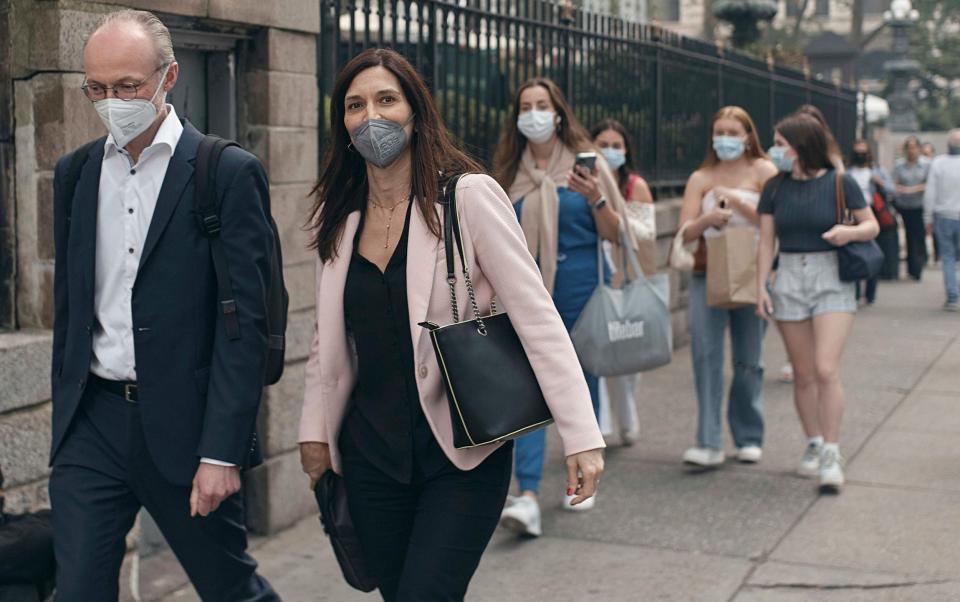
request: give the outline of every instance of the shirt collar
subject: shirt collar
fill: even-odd
[[[141,153],[141,157],[150,150],[159,145],[166,145],[170,150],[172,155],[178,143],[183,131],[183,126],[179,119],[173,106],[169,104],[166,104],[168,111],[151,144]],[[112,134],[108,134],[105,145],[105,152],[109,153],[113,151],[123,154],[128,154],[124,150],[119,148],[116,143]]]

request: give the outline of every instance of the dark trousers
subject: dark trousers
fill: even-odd
[[[57,564],[57,600],[61,602],[109,601],[117,599],[119,573],[125,550],[125,539],[141,506],[148,509],[203,601],[253,602],[280,601],[269,584],[256,574],[256,563],[246,552],[247,542],[240,494],[230,497],[213,513],[205,517],[189,517],[190,486],[172,485],[159,474],[145,445],[138,405],[113,394],[98,390],[92,383],[87,388],[73,423],[56,457],[49,485],[53,516],[54,547]]]
[[[923,209],[899,209],[903,221],[905,230],[907,250],[907,269],[910,276],[918,281],[921,277],[923,270],[928,261],[926,243],[926,233],[923,221]]]
[[[424,476],[415,468],[412,483],[404,484],[389,477],[366,460],[349,442],[341,446],[344,478],[350,512],[368,565],[378,578],[380,592],[385,601],[458,601],[464,599],[470,581],[499,521],[511,478],[512,444],[503,445],[474,470],[462,471],[450,464],[433,475]]]

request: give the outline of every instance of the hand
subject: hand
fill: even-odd
[[[190,498],[190,516],[194,517],[198,515],[205,517],[216,510],[225,499],[239,492],[241,486],[239,468],[235,466],[219,466],[206,463],[200,463],[193,482]]]
[[[733,211],[729,209],[715,209],[709,213],[705,214],[703,218],[707,226],[717,229],[724,229],[733,216]]]
[[[934,229],[933,224],[926,224],[925,227],[925,231],[927,236],[933,236],[934,234]]]
[[[758,316],[768,321],[772,320],[774,311],[772,300],[766,288],[767,287],[760,287],[758,294],[758,299],[756,307],[756,312]]]
[[[567,177],[567,185],[568,189],[581,194],[585,197],[590,205],[595,204],[602,196],[599,190],[598,182],[595,169],[592,173],[587,171],[585,167],[579,166],[575,166],[573,171],[570,172]]]
[[[305,442],[300,444],[300,452],[302,469],[310,478],[310,488],[312,489],[323,474],[332,467],[329,446],[327,443],[314,442]]]
[[[576,505],[591,497],[596,493],[599,482],[604,469],[604,463],[602,449],[595,449],[568,456],[566,462],[568,473],[567,494],[577,496],[571,501],[571,505]]]
[[[853,240],[852,231],[852,227],[841,225],[835,225],[828,231],[822,235],[822,238],[831,244],[836,247],[841,247],[847,244]]]
[[[886,185],[885,184],[883,180],[883,179],[876,175],[871,176],[871,181],[877,188],[882,189],[884,189]]]
[[[712,189],[718,206],[725,203],[727,209],[734,209],[740,203],[741,199],[733,189],[723,186],[717,186]]]

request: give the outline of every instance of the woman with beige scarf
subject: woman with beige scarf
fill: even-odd
[[[598,237],[619,243],[624,210],[624,201],[614,176],[603,158],[598,155],[593,172],[575,164],[577,152],[597,151],[586,130],[578,121],[559,88],[550,79],[536,78],[525,83],[518,92],[511,117],[507,119],[494,160],[494,173],[514,204],[531,254],[536,258],[544,281],[568,330],[572,329],[599,281],[597,258]],[[546,444],[545,431],[541,430],[517,439],[515,450],[515,471],[521,495],[510,499],[501,519],[502,525],[524,535],[537,536],[541,534],[538,497]],[[585,373],[596,413],[599,404],[598,378]],[[568,491],[563,507],[572,510],[588,510],[594,506],[594,497],[576,506],[571,506],[572,492]],[[632,245],[634,235],[627,230]]]

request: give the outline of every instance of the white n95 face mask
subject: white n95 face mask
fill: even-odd
[[[539,144],[547,142],[553,135],[556,131],[557,126],[556,119],[556,113],[552,111],[548,111],[530,110],[522,113],[518,117],[517,122],[518,130],[529,140],[534,143]]]
[[[132,140],[148,129],[156,118],[158,114],[154,101],[162,88],[169,65],[163,71],[156,90],[149,100],[143,99],[124,100],[117,98],[108,98],[94,102],[94,107],[104,124],[112,135],[118,147],[123,148]]]

